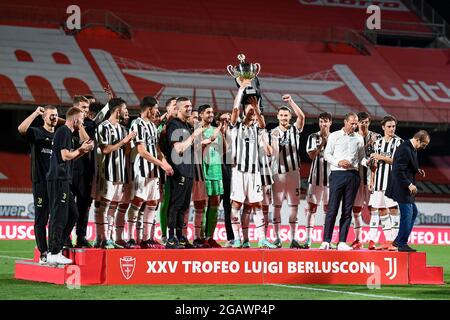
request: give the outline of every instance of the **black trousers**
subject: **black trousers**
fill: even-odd
[[[222,196],[221,195],[221,200],[223,205],[224,213],[224,219],[226,230],[227,236],[227,240],[234,240],[234,235],[231,222],[231,202],[230,198],[231,188],[231,183],[232,169],[230,164],[222,164],[222,177],[224,192]]]
[[[325,218],[324,237],[324,242],[331,242],[335,223],[341,201],[342,201],[342,211],[339,228],[339,242],[346,242],[348,232],[352,217],[352,209],[354,202],[360,183],[360,177],[358,172],[354,170],[349,170],[345,171],[332,171],[329,180],[329,192],[328,211]]]
[[[70,185],[68,181],[60,180],[51,180],[47,182],[50,208],[49,239],[49,249],[52,254],[56,254],[62,250],[63,246],[64,240],[68,238],[78,218],[78,211],[74,199],[74,197],[70,189]]]
[[[169,183],[170,192],[170,196],[168,210],[168,224],[169,232],[175,230],[176,230],[177,236],[181,236],[182,229],[184,225],[184,213],[189,207],[190,203],[193,184],[193,178],[190,178],[178,175],[169,176],[166,183]]]
[[[49,218],[49,201],[47,189],[47,185],[46,180],[42,182],[33,182],[32,187],[33,196],[34,202],[35,215],[34,224],[34,230],[36,243],[38,248],[41,253],[48,251],[47,238],[47,231],[46,229]]]
[[[92,201],[91,194],[92,182],[93,176],[86,173],[82,171],[73,171],[73,177],[71,187],[72,192],[76,199],[76,204],[79,215],[78,219],[76,223],[76,233],[78,239],[86,237],[89,217],[89,211]]]

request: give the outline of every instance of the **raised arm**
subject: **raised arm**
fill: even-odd
[[[303,111],[301,109],[295,102],[289,94],[287,94],[282,96],[283,101],[287,102],[289,105],[293,110],[297,118],[295,124],[296,128],[301,131],[303,130],[305,119],[305,115]]]
[[[25,135],[32,122],[39,116],[42,116],[44,113],[44,108],[39,106],[38,106],[34,112],[24,120],[23,121],[18,127],[18,131],[21,135]]]
[[[251,85],[251,81],[249,80],[246,80],[242,81],[237,94],[235,97],[233,106],[233,110],[232,110],[230,122],[232,126],[235,126],[240,112],[240,107],[242,100],[243,95],[245,88]]]

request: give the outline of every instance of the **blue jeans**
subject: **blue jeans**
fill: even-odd
[[[400,211],[400,220],[399,233],[394,241],[398,244],[398,248],[406,245],[414,224],[414,222],[417,216],[418,212],[417,208],[415,203],[398,203]]]

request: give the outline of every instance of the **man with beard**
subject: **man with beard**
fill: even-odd
[[[96,233],[97,238],[94,247],[110,249],[120,247],[111,239],[107,237],[107,213],[111,205],[114,209],[122,197],[123,189],[123,185],[128,180],[127,173],[125,169],[125,156],[126,148],[130,148],[129,142],[136,136],[135,132],[127,133],[126,128],[121,125],[120,122],[127,108],[125,101],[120,98],[114,98],[109,101],[110,118],[100,124],[97,130],[97,137],[98,145],[101,151],[101,155],[99,163],[97,189],[96,195],[100,205],[95,211]]]
[[[47,255],[48,249],[46,228],[49,216],[49,201],[46,182],[46,174],[48,171],[50,158],[52,151],[52,143],[55,130],[58,120],[58,111],[53,105],[48,105],[44,107],[39,107],[17,127],[19,132],[30,143],[31,151],[31,168],[32,188],[35,211],[35,217],[34,228],[36,244],[40,252],[39,264],[45,264],[47,261]],[[44,124],[39,127],[30,127],[33,121],[40,116],[44,119]]]
[[[94,148],[94,144],[92,140],[85,141],[78,149],[74,149],[73,136],[73,132],[80,129],[83,124],[84,115],[82,110],[73,106],[67,111],[65,125],[61,126],[56,132],[53,139],[49,169],[46,176],[50,207],[49,240],[49,253],[47,256],[47,263],[52,264],[70,264],[73,260],[65,258],[62,254],[63,243],[68,237],[73,228],[78,217],[78,212],[70,186],[72,182],[73,161],[89,152]]]

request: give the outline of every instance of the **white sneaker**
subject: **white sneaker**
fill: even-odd
[[[45,252],[41,254],[39,260],[39,265],[46,265],[47,263],[47,258],[48,254],[49,253]]]
[[[330,248],[330,243],[328,242],[322,242],[322,243],[319,248],[321,250],[329,250]]]
[[[229,240],[225,243],[224,247],[227,248],[232,248],[234,243],[234,240]]]
[[[64,265],[67,264],[72,264],[72,260],[67,258],[61,254],[63,253],[61,252],[57,253],[59,254],[53,254],[49,253],[47,256],[47,264],[55,265],[60,264]]]
[[[340,251],[348,251],[353,250],[352,247],[348,246],[345,242],[340,242],[337,247],[337,250]]]

